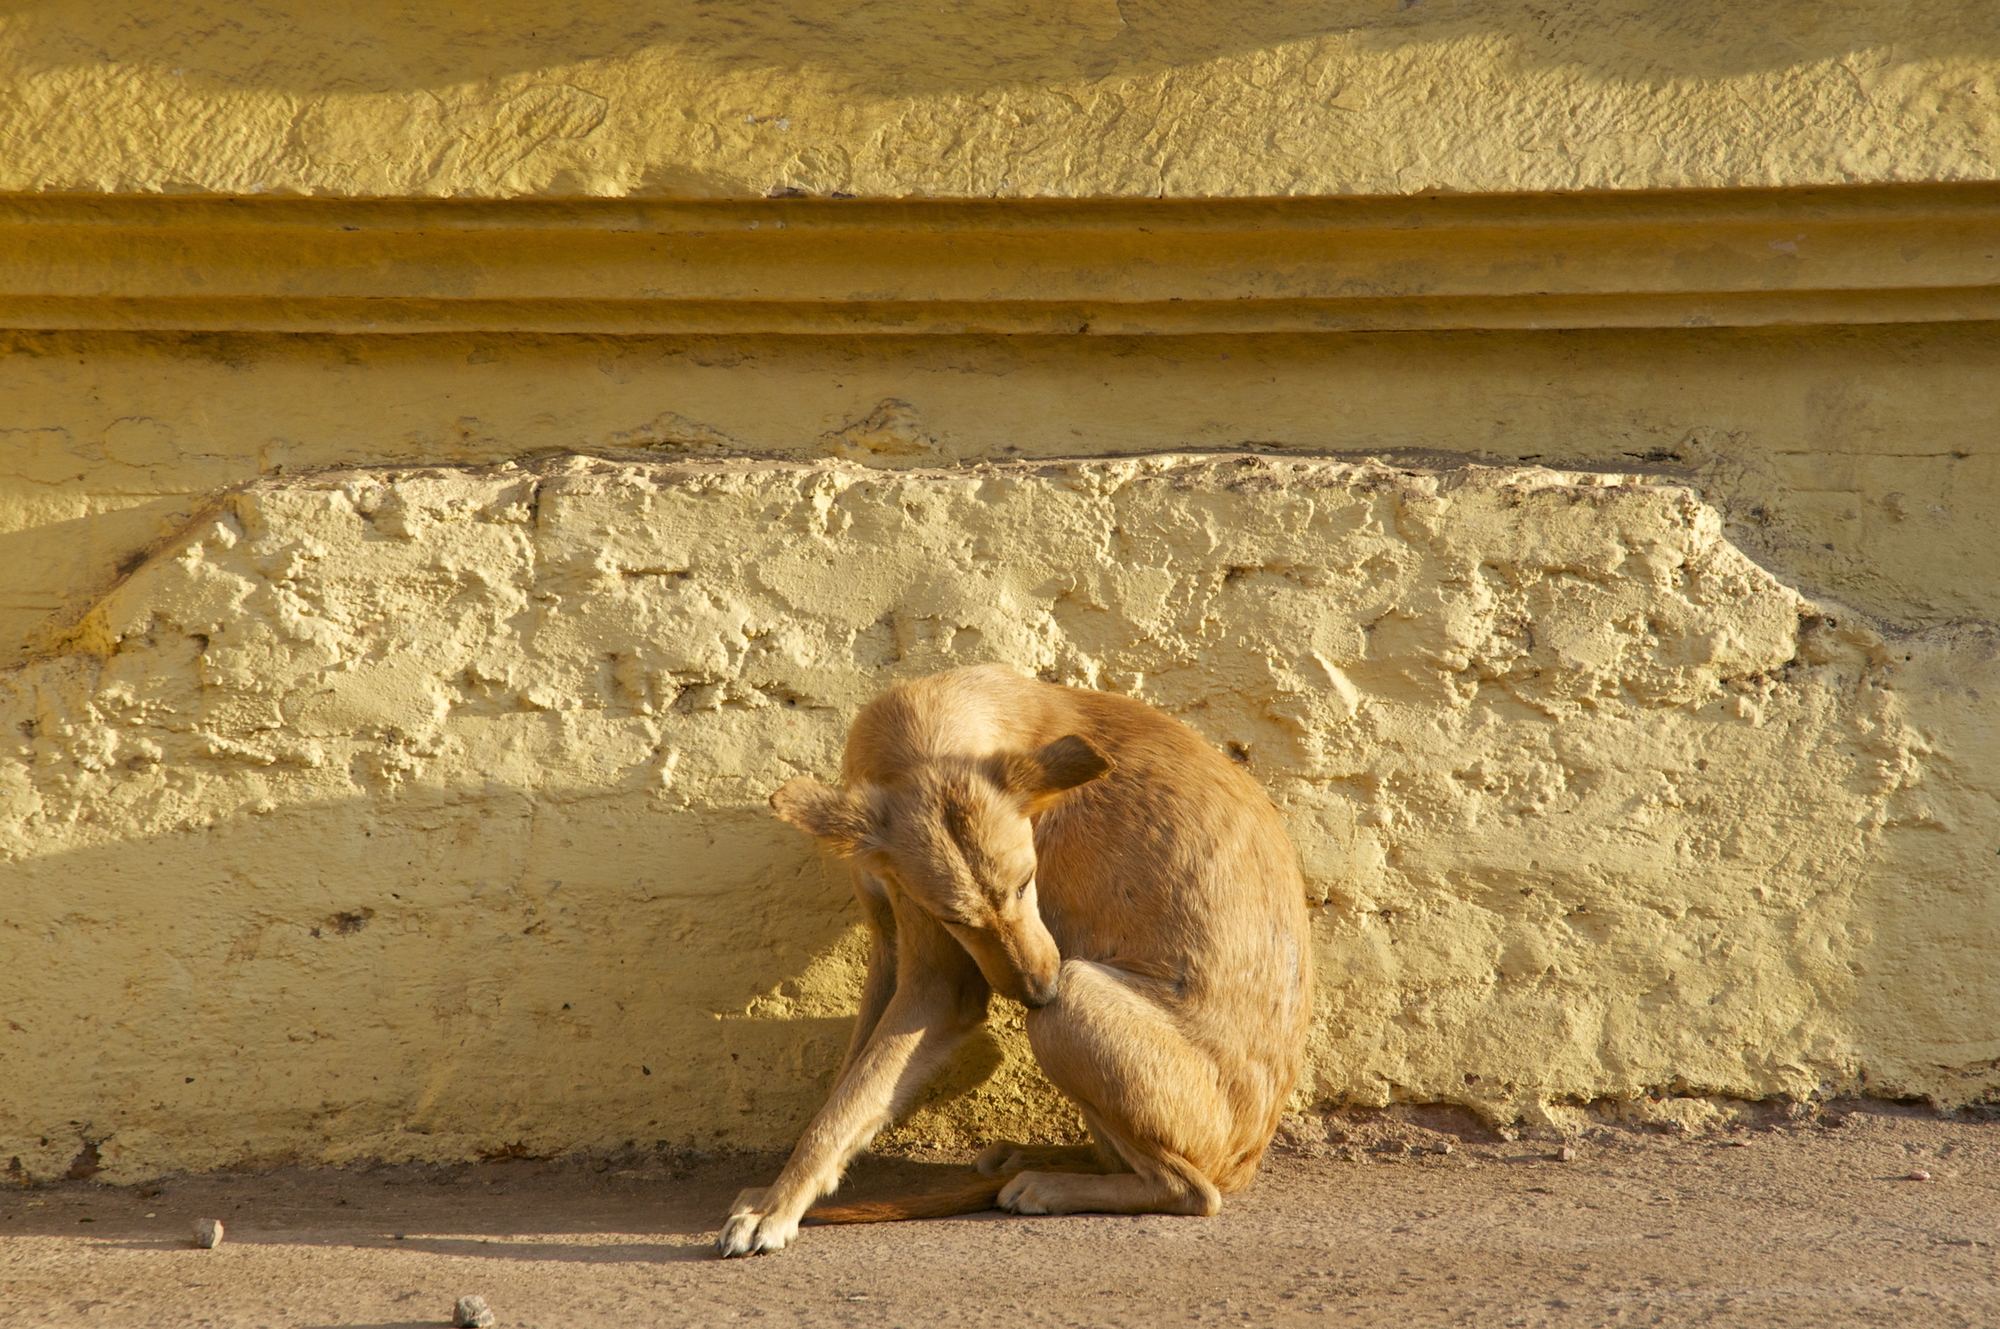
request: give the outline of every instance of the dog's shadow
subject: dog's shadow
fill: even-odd
[[[627,1213],[610,1220],[632,1234],[633,1240],[590,1240],[591,1232],[568,1222],[538,1233],[531,1225],[473,1230],[465,1235],[396,1237],[385,1232],[323,1232],[314,1237],[301,1232],[253,1231],[231,1239],[236,1245],[333,1245],[345,1248],[412,1252],[462,1259],[601,1264],[657,1264],[707,1261],[718,1258],[712,1244],[737,1190],[771,1183],[783,1159],[766,1156],[706,1165],[703,1176],[664,1187],[663,1205],[640,1216]],[[943,1162],[884,1155],[864,1155],[856,1159],[835,1198],[841,1201],[866,1201],[956,1189],[979,1176],[969,1161]],[[103,1243],[133,1249],[193,1248],[185,1239],[129,1239]],[[957,1221],[986,1221],[1009,1217],[996,1210],[961,1216]]]
[[[631,1263],[653,1264],[713,1259],[716,1255],[707,1241],[690,1244],[651,1242],[592,1243],[536,1241],[531,1233],[498,1240],[483,1240],[472,1237],[421,1237],[357,1240],[340,1243],[351,1249],[393,1250],[469,1259],[602,1264]],[[711,1234],[696,1232],[688,1236],[706,1236]]]

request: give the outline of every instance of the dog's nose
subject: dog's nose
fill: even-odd
[[[1024,975],[1024,1004],[1031,1009],[1040,1009],[1052,1003],[1059,994],[1059,972],[1044,980],[1036,981],[1026,980]]]

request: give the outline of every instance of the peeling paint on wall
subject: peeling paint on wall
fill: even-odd
[[[1288,452],[1455,453],[1457,460],[1536,461],[1611,472],[1654,469],[1699,488],[1731,525],[1731,538],[1793,585],[1854,605],[1885,624],[1911,629],[2000,620],[2000,543],[1977,536],[2000,521],[2000,461],[1984,406],[2000,340],[1994,324],[1929,326],[1116,339],[984,338],[318,337],[67,334],[0,334],[0,395],[12,408],[0,444],[0,666],[43,648],[151,545],[178,532],[216,489],[333,465],[497,462],[535,448],[764,456],[799,462],[829,455],[821,438],[861,425],[886,402],[905,402],[937,453],[871,451],[876,467],[1264,446]],[[171,433],[179,458],[138,467],[107,455],[105,439],[127,420],[151,420]]]
[[[63,647],[0,676],[0,853],[11,887],[0,913],[0,1011],[28,1013],[0,1033],[0,1152],[35,1177],[61,1174],[89,1140],[109,1178],[274,1158],[441,1158],[650,1140],[781,1146],[816,1105],[842,1049],[863,958],[843,876],[768,818],[762,799],[792,773],[833,774],[847,718],[891,680],[985,659],[1147,698],[1245,760],[1286,811],[1317,904],[1323,1007],[1304,1096],[1357,1103],[1456,1101],[1503,1121],[1566,1101],[1662,1089],[1759,1097],[1850,1090],[1971,1101],[1997,1088],[1989,827],[1999,649],[1971,626],[1887,636],[1836,603],[1809,601],[1745,557],[1692,489],[1642,479],[1502,466],[1436,471],[1250,456],[1164,456],[887,472],[840,462],[632,463],[577,457],[475,468],[361,469],[255,482],[168,539],[78,620]],[[1077,1123],[1028,1065],[1015,1021],[1002,1015],[907,1128],[927,1139],[1063,1136]]]

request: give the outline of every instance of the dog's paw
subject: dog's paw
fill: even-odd
[[[718,1255],[728,1258],[772,1252],[783,1249],[795,1238],[799,1227],[797,1218],[785,1219],[761,1211],[767,1192],[767,1188],[752,1188],[740,1191],[715,1243]]]
[[[732,1215],[726,1222],[716,1242],[718,1255],[727,1258],[769,1253],[783,1249],[797,1236],[798,1220],[781,1220],[775,1215],[752,1214]]]
[[[981,1174],[990,1176],[1012,1171],[1021,1171],[1024,1165],[1021,1155],[1022,1146],[1012,1141],[1002,1141],[984,1150],[975,1161],[975,1167]]]
[[[998,1208],[1018,1214],[1039,1215],[1059,1212],[1051,1207],[1053,1196],[1050,1192],[1052,1179],[1046,1174],[1022,1172],[1011,1180],[1001,1191],[996,1201]]]

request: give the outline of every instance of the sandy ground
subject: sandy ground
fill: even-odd
[[[575,1327],[661,1325],[1101,1325],[1350,1323],[1405,1326],[1786,1325],[2000,1325],[2000,1123],[1942,1120],[1914,1110],[1876,1104],[1830,1113],[1818,1123],[1687,1137],[1608,1127],[1585,1132],[1566,1163],[1555,1141],[1502,1141],[1457,1118],[1346,1117],[1294,1131],[1255,1185],[1212,1219],[1088,1216],[1022,1219],[991,1214],[940,1222],[806,1230],[791,1251],[750,1260],[714,1260],[708,1242],[737,1187],[768,1182],[777,1160],[762,1158],[489,1163],[471,1166],[314,1169],[180,1178],[131,1189],[76,1182],[36,1190],[0,1189],[0,1325],[410,1326],[447,1324],[456,1297],[484,1295],[504,1325]],[[872,1158],[857,1167],[850,1195],[949,1185],[959,1159]],[[218,1251],[194,1250],[188,1236],[200,1216],[224,1219],[229,1237]]]

